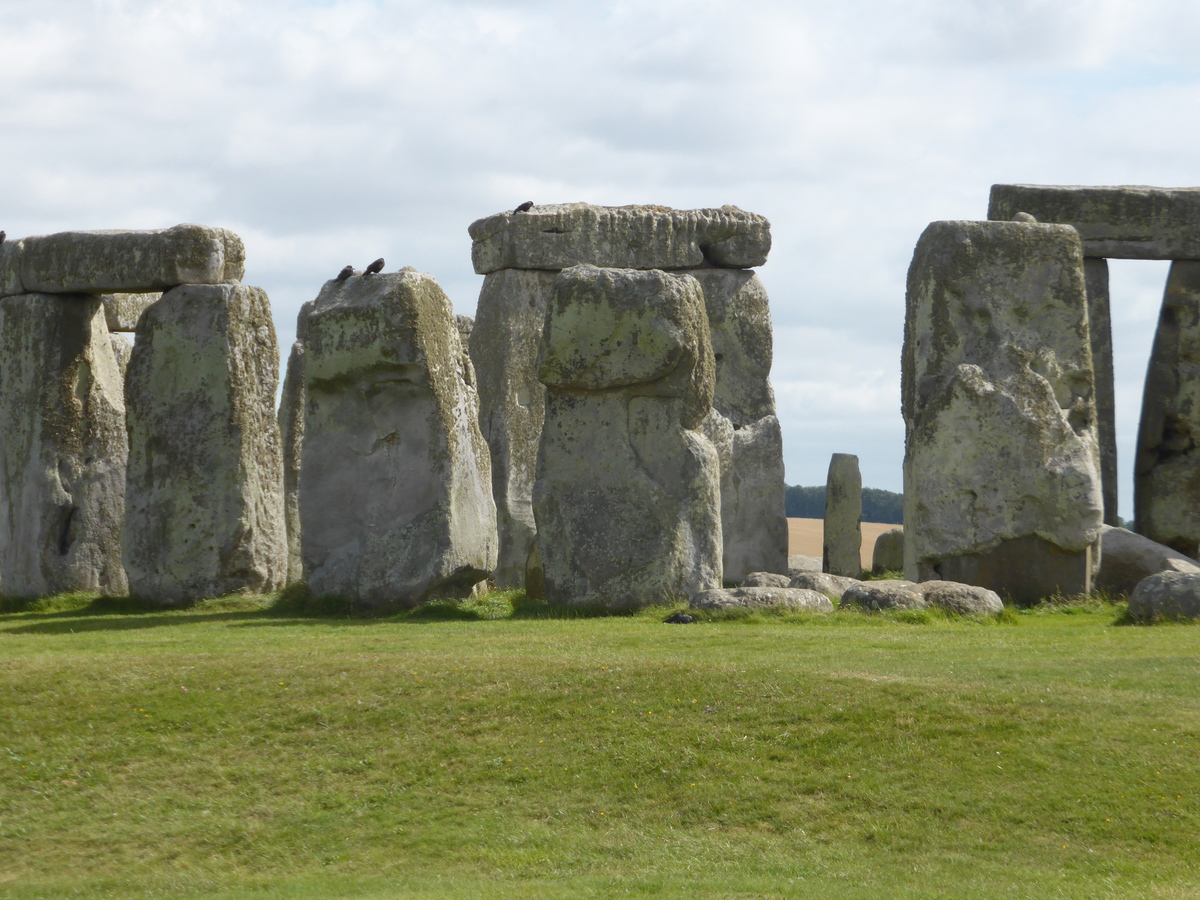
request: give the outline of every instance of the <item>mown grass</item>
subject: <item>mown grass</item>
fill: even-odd
[[[1200,895],[1200,627],[1120,627],[1122,604],[1065,601],[978,622],[933,613],[709,616],[687,627],[661,624],[665,609],[624,617],[563,617],[512,592],[380,618],[314,615],[311,597],[266,601],[226,598],[167,613],[79,595],[11,606],[0,618],[0,897],[343,898],[468,897],[1190,897]]]

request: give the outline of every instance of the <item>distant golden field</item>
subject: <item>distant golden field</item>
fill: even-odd
[[[789,555],[803,555],[821,558],[823,554],[823,519],[788,518],[789,536]],[[875,540],[881,533],[897,526],[889,524],[863,522],[861,526],[863,539],[861,550],[861,559],[863,568],[870,568]]]

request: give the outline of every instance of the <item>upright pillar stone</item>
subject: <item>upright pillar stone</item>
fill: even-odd
[[[1194,558],[1200,538],[1200,430],[1200,260],[1183,260],[1172,263],[1146,377],[1134,475],[1134,503],[1136,528],[1142,535]]]
[[[533,550],[535,527],[530,497],[544,413],[544,391],[535,374],[544,318],[555,273],[574,264],[645,270],[669,269],[693,275],[703,284],[718,361],[716,408],[732,429],[722,479],[726,578],[739,577],[752,571],[785,571],[787,547],[781,436],[768,377],[771,361],[770,317],[765,289],[749,267],[763,264],[770,247],[769,223],[762,217],[734,208],[683,211],[649,206],[611,208],[577,204],[538,206],[524,213],[502,213],[476,221],[470,228],[474,267],[484,278],[470,350],[479,377],[481,425],[492,452],[494,490],[499,516],[500,556],[495,581],[505,587],[520,587]]]
[[[909,272],[902,372],[902,398],[906,429],[905,478],[905,569],[908,580],[951,580],[975,584],[1029,603],[1058,590],[1069,595],[1088,591],[1098,563],[1102,508],[1094,385],[1082,251],[1078,234],[1069,226],[997,222],[933,222],[920,237]]]
[[[822,571],[834,575],[857,578],[862,574],[861,551],[862,486],[858,456],[850,454],[836,453],[832,455],[827,477],[823,526],[823,560]]]
[[[278,418],[283,461],[284,514],[287,539],[287,584],[297,584],[304,581],[301,547],[301,532],[299,510],[299,478],[304,427],[305,390],[304,339],[307,327],[307,318],[314,304],[310,301],[302,305],[297,319],[296,338],[290,351],[280,398]]]
[[[43,596],[68,591],[91,591],[121,595],[129,588],[121,561],[121,532],[124,515],[125,468],[128,448],[121,376],[100,300],[86,295],[53,295],[34,293],[4,297],[0,305],[0,593],[10,596]]]
[[[1115,417],[1115,395],[1108,264],[1106,259],[1088,257],[1083,260],[1088,306],[1089,335],[1095,379],[1097,422],[1105,524],[1118,526],[1118,474]]]
[[[449,299],[431,276],[407,268],[395,274],[358,275],[325,284],[308,315],[304,343],[305,406],[299,484],[299,515],[304,572],[311,591],[368,607],[411,605],[433,596],[464,596],[492,572],[496,562],[496,524],[487,447],[478,426],[478,406],[472,366],[461,341]]]
[[[547,316],[539,376],[548,393],[533,501],[538,530],[537,545],[546,598],[553,603],[577,608],[600,607],[619,610],[684,599],[722,584],[719,462],[712,444],[697,430],[711,411],[715,372],[703,295],[696,279],[660,272],[580,266],[565,270],[556,278]]]
[[[133,594],[168,605],[236,592],[269,592],[283,586],[286,573],[286,541],[283,512],[282,459],[274,402],[277,382],[278,350],[267,294],[261,289],[237,284],[181,286],[168,291],[141,314],[125,381],[130,445],[123,554]]]

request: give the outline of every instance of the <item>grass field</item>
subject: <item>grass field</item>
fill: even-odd
[[[291,615],[252,600],[210,601],[186,612],[140,612],[68,598],[0,616],[0,897],[324,898],[799,897],[869,898],[950,897],[1200,897],[1200,626],[1122,626],[1120,605],[1074,605],[1006,613],[999,622],[955,621],[933,614],[756,617],[664,626],[662,610],[631,617],[556,618],[516,597],[494,596],[469,608],[442,606],[415,616],[360,620]]]

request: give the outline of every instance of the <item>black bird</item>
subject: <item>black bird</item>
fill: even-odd
[[[522,203],[515,209],[513,214],[524,212],[526,212],[533,208],[534,204],[533,201],[526,201]]]
[[[664,620],[665,623],[676,624],[689,624],[694,621],[694,617],[683,612],[679,611]]]
[[[336,278],[336,281],[340,282],[345,280],[349,277],[354,274],[354,269],[352,265],[346,265],[339,273]]]
[[[384,258],[378,258],[364,269],[364,275],[372,275],[381,272],[385,263]]]

